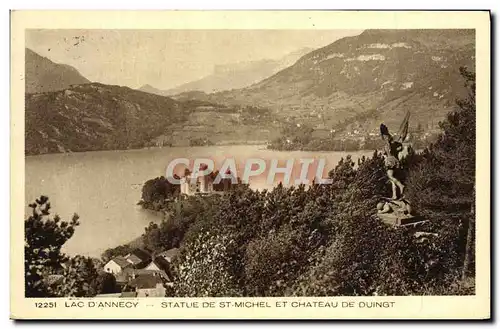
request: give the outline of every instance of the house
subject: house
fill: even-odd
[[[164,257],[158,256],[148,265],[144,268],[144,270],[153,271],[163,271],[168,272],[169,270],[169,263]]]
[[[112,259],[107,263],[104,266],[104,271],[115,275],[121,272],[125,269],[134,266],[125,258],[120,256]]]
[[[120,297],[125,298],[133,298],[137,297],[137,292],[133,291],[129,291],[131,292],[122,292]]]
[[[163,284],[163,282],[160,276],[153,273],[149,274],[142,274],[136,277],[136,278],[129,282],[129,286],[135,289],[136,294],[137,292],[137,297],[165,297],[166,293],[166,289]]]
[[[157,255],[162,257],[170,263],[177,257],[179,253],[179,249],[177,248],[172,248]]]
[[[121,297],[121,293],[110,293],[106,294],[98,294],[94,297],[98,298],[102,298],[105,297],[110,298],[114,298]]]
[[[130,253],[123,257],[135,268],[142,268],[148,264],[151,260],[151,256],[145,251],[137,248]]]
[[[157,255],[152,262],[145,267],[144,270],[152,271],[156,271],[160,273],[165,274],[168,282],[172,282],[171,262],[178,256],[179,252],[179,248],[172,248]]]
[[[165,269],[164,263],[167,263],[167,267],[168,266],[168,262],[162,257],[156,257],[149,265],[144,268],[147,271],[161,271]]]
[[[145,275],[156,275],[163,279],[164,282],[171,282],[172,280],[170,276],[163,270],[158,270],[153,268],[147,269],[146,268],[142,269],[135,269],[130,267],[125,269],[121,272],[115,275],[117,285],[122,289],[138,276]]]

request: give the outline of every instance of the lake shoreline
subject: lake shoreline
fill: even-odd
[[[269,144],[261,143],[233,144],[227,143],[229,144],[219,144],[207,146],[173,146],[151,147],[139,148],[123,149],[101,150],[80,151],[74,152],[59,152],[35,154],[25,154],[25,158],[31,158],[43,156],[58,156],[91,153],[102,153],[137,152],[172,149],[189,148],[197,148],[201,149],[219,147],[243,147],[250,146],[254,147],[259,146],[261,147],[257,150],[277,152],[311,152],[332,153],[336,153],[340,152],[344,153],[355,152],[373,152],[377,149],[368,149],[346,150],[311,150],[299,148],[287,150],[282,149],[268,148]]]
[[[29,216],[30,209],[27,205],[43,195],[48,196],[51,203],[53,215],[58,214],[62,220],[69,220],[75,212],[80,216],[80,224],[71,240],[64,245],[63,251],[70,255],[80,254],[97,257],[106,249],[127,243],[141,235],[150,222],[160,223],[163,218],[163,214],[144,209],[137,204],[141,197],[143,184],[150,179],[166,175],[166,167],[173,159],[180,158],[194,159],[199,158],[212,158],[216,164],[217,169],[226,158],[234,158],[238,166],[249,158],[259,158],[265,160],[268,167],[271,159],[277,159],[281,168],[288,159],[295,158],[294,174],[300,173],[299,159],[312,158],[324,158],[326,163],[324,173],[334,168],[340,159],[350,154],[354,161],[363,156],[371,156],[373,151],[363,152],[278,152],[261,148],[266,145],[259,145],[194,147],[170,147],[145,149],[60,153],[29,156],[25,157],[25,191],[26,209],[25,216]],[[269,183],[265,174],[250,178],[250,188],[257,190],[271,189],[283,180],[283,175],[278,174],[273,182]]]

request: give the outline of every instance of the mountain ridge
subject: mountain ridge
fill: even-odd
[[[174,96],[185,92],[198,91],[209,93],[217,92],[225,90],[236,89],[246,87],[258,82],[272,75],[282,69],[291,65],[301,57],[314,49],[305,47],[288,54],[278,59],[266,59],[244,62],[240,62],[223,65],[215,65],[211,74],[200,79],[185,83],[173,88],[166,90],[162,90],[147,84],[139,88],[139,90],[153,93],[165,96]]]
[[[203,101],[194,100],[178,101],[168,97],[148,93],[122,86],[107,85],[99,83],[74,85],[64,90],[33,94],[25,94],[25,155],[73,152],[136,149],[159,146],[172,146],[209,145],[213,143],[265,143],[272,135],[270,129],[266,129],[265,123],[270,121],[266,110],[252,107],[228,107]]]
[[[356,118],[361,121],[355,124],[358,128],[373,132],[383,120],[395,125],[408,109],[412,110],[414,123],[430,124],[435,127],[453,107],[455,99],[465,92],[459,72],[459,66],[467,66],[474,71],[474,30],[366,30],[359,35],[342,38],[322,48],[317,49],[301,57],[296,63],[257,83],[245,88],[204,95],[198,98],[223,104],[255,105],[267,107],[286,120],[297,120],[321,129],[329,130],[328,128],[353,130],[355,128],[349,122]],[[362,118],[363,112],[368,117]]]
[[[202,91],[188,91],[169,97],[157,94],[159,89],[148,85],[144,86],[145,91],[96,83],[75,84],[60,90],[26,95],[26,154],[39,154],[57,152],[139,148],[152,145],[170,145],[173,140],[189,145],[191,139],[200,140],[216,139],[211,142],[272,140],[287,125],[300,127],[309,126],[314,129],[314,138],[359,139],[368,136],[377,136],[380,123],[384,122],[391,131],[398,128],[401,120],[407,111],[411,111],[410,126],[422,126],[424,131],[436,130],[439,122],[455,107],[455,100],[462,97],[466,91],[458,69],[465,65],[474,71],[475,51],[474,30],[367,30],[359,35],[344,38],[302,56],[290,66],[247,87],[208,94]]]
[[[25,99],[26,108],[25,153],[29,155],[52,153],[124,149],[143,147],[146,142],[161,134],[166,133],[171,125],[184,120],[187,112],[184,105],[176,101],[166,97],[149,94],[126,87],[106,85],[98,83],[76,85],[64,90],[34,94],[26,94]]]
[[[56,63],[47,58],[40,55],[29,48],[25,48],[25,93],[32,93],[51,92],[66,89],[72,85],[85,84],[90,83],[77,69],[69,65]]]

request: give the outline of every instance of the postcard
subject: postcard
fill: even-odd
[[[12,11],[11,16],[11,248],[10,253],[11,319],[489,319],[491,315],[490,288],[490,13],[486,11]]]

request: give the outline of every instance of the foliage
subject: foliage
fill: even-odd
[[[94,259],[82,256],[68,257],[60,251],[62,247],[73,235],[79,223],[76,213],[70,222],[63,221],[56,215],[51,219],[50,212],[51,206],[47,196],[42,196],[29,206],[33,209],[32,214],[25,221],[25,297],[90,297],[96,294],[95,286],[97,277],[97,271]]]
[[[457,100],[457,108],[447,115],[447,120],[439,124],[444,132],[437,141],[426,149],[415,163],[409,175],[407,194],[414,207],[431,220],[435,231],[440,235],[439,241],[442,252],[440,261],[446,274],[458,267],[466,252],[466,234],[474,235],[473,219],[475,215],[472,211],[475,201],[474,197],[475,175],[475,147],[476,143],[475,134],[476,123],[475,118],[476,113],[475,104],[475,75],[462,67],[461,72],[469,91],[468,97]],[[471,224],[471,232],[466,231]]]
[[[70,222],[62,221],[59,216],[50,217],[50,210],[51,206],[47,196],[42,196],[33,203],[29,205],[33,210],[31,215],[25,221],[25,244],[24,253],[25,257],[24,261],[25,267],[25,293],[27,297],[46,297],[50,296],[50,292],[42,279],[48,275],[56,273],[61,268],[61,264],[69,260],[61,251],[61,247],[73,236],[75,229],[79,224],[77,215],[75,214]]]
[[[101,257],[102,259],[105,263],[114,258],[118,256],[122,256],[127,254],[131,252],[133,248],[127,244],[125,245],[121,245],[114,248],[110,248],[105,250],[102,254]]]
[[[333,136],[326,138],[318,138],[312,139],[312,130],[309,134],[305,133],[298,136],[293,136],[283,135],[273,140],[268,144],[267,148],[272,150],[289,151],[297,150],[308,151],[332,151],[347,152],[363,150],[382,150],[384,146],[383,140],[379,137],[367,136],[350,137],[338,138]],[[430,141],[434,140],[437,136],[424,137],[421,133],[420,137],[413,135],[412,144],[415,149],[421,149],[428,145]]]
[[[163,221],[159,224],[151,222],[145,229],[142,239],[144,247],[151,252],[159,252],[173,248],[179,247],[181,242],[193,223],[211,218],[210,214],[215,210],[213,204],[217,202],[217,196],[211,197],[189,196],[175,202],[168,203],[165,207],[165,211],[168,215],[168,219]]]
[[[257,239],[252,240],[248,245],[245,257],[245,272],[246,282],[252,296],[282,296],[286,288],[291,285],[297,274],[307,262],[308,251],[300,246],[305,242],[306,236],[299,231],[286,226],[286,228],[282,228],[277,231],[270,231],[269,234]]]
[[[95,296],[98,292],[96,288],[98,276],[98,272],[92,259],[84,256],[75,256],[69,260],[61,273],[62,277],[62,282],[53,288],[54,295],[61,297],[90,297]]]
[[[246,106],[238,109],[240,113],[240,119],[241,123],[246,124],[258,124],[262,122],[262,121],[270,118],[271,116],[271,111],[267,108],[258,107],[252,106]]]
[[[143,92],[126,87],[107,85],[96,83],[76,84],[64,90],[60,90],[38,94],[25,94],[26,130],[26,154],[38,154],[73,151],[71,152],[141,148],[145,146],[153,139],[172,131],[172,127],[184,124],[187,120],[190,113],[196,109],[187,104],[176,101],[170,98]],[[82,121],[84,112],[86,119]],[[79,118],[76,122],[71,118]]]
[[[329,174],[333,184],[285,187],[280,184],[271,190],[255,191],[243,186],[207,197],[190,197],[170,204],[165,208],[169,218],[160,225],[150,225],[144,237],[146,243],[153,249],[181,248],[181,255],[174,263],[174,296],[295,296],[471,294],[474,290],[474,283],[466,276],[464,281],[460,277],[465,254],[473,254],[474,219],[475,126],[474,75],[462,70],[471,91],[468,99],[457,101],[458,107],[441,125],[444,134],[421,153],[412,155],[404,181],[407,186],[407,197],[416,211],[429,221],[421,230],[437,234],[419,238],[412,229],[403,227],[395,228],[383,224],[376,215],[376,203],[391,193],[382,153],[375,151],[371,157],[363,157],[355,163],[350,156],[343,158]],[[311,131],[306,127],[290,125],[285,132],[292,142],[304,146]]]
[[[215,144],[207,138],[191,138],[189,141],[189,146],[210,146]]]
[[[186,297],[212,297],[239,296],[241,294],[234,275],[230,270],[233,263],[232,253],[237,246],[235,241],[230,233],[208,232],[203,232],[194,240],[189,243],[184,250],[184,252],[179,258],[177,268],[177,281],[175,287],[175,296]]]
[[[441,211],[454,212],[458,210],[468,212],[471,208],[475,174],[475,81],[475,75],[464,69],[460,70],[466,80],[466,84],[469,88],[470,94],[466,99],[458,100],[456,110],[448,114],[447,120],[440,125],[443,133],[438,140],[423,152],[421,160],[412,172],[409,180],[411,188],[408,190],[415,204],[432,212]]]
[[[116,278],[111,273],[101,272],[98,276],[95,283],[95,289],[98,295],[99,294],[107,294],[116,293],[120,292],[116,282]]]
[[[175,197],[179,195],[180,191],[180,185],[170,183],[166,177],[162,176],[146,181],[142,188],[142,197],[139,203],[143,208],[154,210],[158,211],[164,209],[167,200]],[[176,175],[174,178],[179,179]]]

